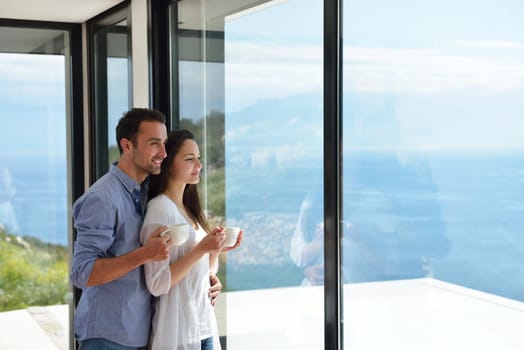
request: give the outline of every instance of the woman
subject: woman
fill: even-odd
[[[151,177],[150,196],[140,240],[145,242],[153,231],[160,226],[181,223],[189,223],[190,231],[189,239],[180,245],[171,247],[169,258],[164,261],[146,263],[145,268],[146,284],[150,292],[156,297],[151,336],[151,349],[204,350],[219,350],[220,346],[213,306],[208,295],[210,287],[210,274],[215,274],[218,268],[218,253],[231,250],[239,246],[242,238],[242,232],[232,248],[223,248],[224,237],[223,228],[210,229],[200,203],[197,187],[202,167],[198,146],[189,130],[180,130],[169,134],[166,144],[167,157],[162,164],[161,174]]]

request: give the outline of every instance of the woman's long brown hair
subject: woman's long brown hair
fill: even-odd
[[[170,132],[166,143],[166,148],[167,156],[162,163],[161,167],[161,171],[159,175],[151,175],[149,189],[148,198],[150,199],[166,191],[167,189],[171,166],[177,153],[178,153],[183,143],[187,140],[191,140],[195,141],[194,135],[189,131],[185,129],[181,130]],[[197,184],[187,184],[184,190],[183,197],[183,203],[192,220],[196,221],[207,233],[211,232],[208,222],[201,205]]]

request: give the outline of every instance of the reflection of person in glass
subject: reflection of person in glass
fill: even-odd
[[[238,247],[242,238],[241,232],[234,247],[223,247],[225,236],[222,228],[211,229],[202,209],[197,188],[202,167],[199,148],[192,134],[185,129],[170,133],[166,145],[167,158],[162,164],[161,174],[151,178],[150,199],[141,235],[141,241],[146,242],[159,226],[184,223],[190,226],[190,235],[188,240],[180,245],[171,247],[169,257],[161,261],[152,262],[145,264],[145,278],[148,289],[156,297],[151,339],[151,349],[204,350],[220,349],[219,339],[212,301],[209,297],[210,285],[210,274],[215,277],[218,267],[218,254]]]
[[[346,182],[343,225],[343,279],[345,283],[393,280],[432,276],[432,260],[444,256],[448,251],[449,243],[445,235],[434,187],[431,176],[423,162],[412,162],[407,166],[396,161],[397,157],[383,154],[375,160],[371,155],[359,160]],[[323,283],[323,198],[321,189],[307,193],[302,203],[296,228],[292,239],[290,253],[295,264],[303,269],[304,277],[303,285],[315,285]],[[387,168],[387,174],[383,174],[383,168]]]
[[[14,209],[12,202],[16,193],[16,190],[12,180],[11,174],[7,168],[3,168],[5,169],[0,169],[0,224],[1,228],[10,233],[17,233],[19,228]]]
[[[306,196],[301,205],[299,216],[292,239],[290,253],[292,259],[297,266],[303,269],[304,277],[301,285],[316,285],[323,284],[324,277],[323,258],[324,229],[323,220],[323,199],[320,191],[312,191]]]

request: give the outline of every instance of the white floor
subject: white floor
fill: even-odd
[[[22,310],[9,311],[0,313],[0,345],[0,349],[13,350],[65,350],[69,348],[69,305],[55,305],[57,306],[37,307],[32,307]]]
[[[499,297],[428,278],[424,279],[368,283],[346,285],[344,291],[344,348],[348,350],[379,350],[388,349],[417,350],[460,350],[466,349],[485,350],[524,350],[524,303]],[[216,308],[221,335],[227,334],[227,350],[307,349],[318,350],[324,348],[323,291],[322,287],[295,287],[223,293]],[[66,304],[47,307],[32,307],[27,309],[0,313],[0,349],[14,349],[65,350],[69,348],[69,308]]]
[[[355,350],[401,349],[406,350],[470,350],[524,350],[524,303],[518,302],[428,278],[411,280],[346,285],[344,291],[344,349]],[[306,349],[317,350],[323,348],[323,289],[316,287],[289,288],[228,293],[225,298],[227,314],[219,320],[225,327],[228,337],[227,350],[251,349]]]

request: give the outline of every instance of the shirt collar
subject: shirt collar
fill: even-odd
[[[117,164],[118,162],[116,162],[111,165],[109,172],[112,174],[121,182],[129,193],[134,193],[132,192],[136,190],[140,191],[141,189],[141,184],[139,184],[119,168],[118,169]],[[147,184],[149,180],[147,177],[143,184]]]

